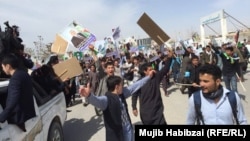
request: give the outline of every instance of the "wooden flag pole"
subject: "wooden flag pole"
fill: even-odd
[[[175,85],[188,86],[194,86],[192,84],[188,84],[180,83],[175,83]],[[197,87],[201,87],[199,86],[197,85]]]
[[[238,51],[238,43],[239,35],[239,31],[237,31],[235,36],[236,48]],[[246,89],[243,84],[237,72],[236,71],[236,75],[239,80],[240,84],[242,87],[244,92],[246,92]]]

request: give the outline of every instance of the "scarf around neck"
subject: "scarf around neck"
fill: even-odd
[[[207,93],[203,93],[203,95],[204,97],[209,99],[214,100],[217,98],[221,97],[223,94],[223,86],[222,88],[221,84],[215,92]]]
[[[234,59],[230,56],[228,56],[225,52],[224,55],[228,61],[229,59],[232,65],[233,63],[234,65]]]

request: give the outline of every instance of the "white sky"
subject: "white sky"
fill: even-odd
[[[9,21],[10,25],[17,25],[21,28],[20,36],[23,40],[26,47],[34,47],[33,41],[38,41],[38,36],[41,35],[44,39],[44,43],[53,42],[56,34],[62,30],[70,23],[74,20],[90,30],[97,38],[97,40],[102,40],[103,38],[112,34],[111,29],[119,26],[121,30],[121,38],[126,38],[130,36],[134,36],[137,38],[143,38],[149,36],[136,24],[141,15],[145,12],[173,39],[180,38],[187,38],[192,31],[196,31],[200,34],[200,18],[222,9],[243,23],[250,27],[250,0],[171,0],[73,0],[10,0],[0,0],[0,24],[3,30],[4,28],[4,22]],[[228,22],[228,30],[236,30],[241,27],[235,22],[236,26]]]

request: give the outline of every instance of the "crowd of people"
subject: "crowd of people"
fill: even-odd
[[[106,130],[106,140],[112,139],[118,137],[122,137],[126,140],[131,141],[130,120],[126,102],[124,99],[131,95],[132,103],[133,115],[137,116],[139,114],[143,125],[167,125],[164,115],[164,109],[161,92],[160,93],[161,84],[166,97],[170,95],[167,90],[170,84],[170,79],[173,78],[173,83],[184,84],[189,84],[188,86],[184,85],[179,90],[184,93],[186,88],[188,89],[189,105],[187,119],[187,124],[204,124],[208,125],[213,124],[248,124],[244,113],[244,109],[241,102],[237,87],[237,81],[244,81],[244,74],[248,65],[249,53],[244,43],[235,44],[229,43],[224,44],[220,47],[210,43],[201,49],[204,49],[199,54],[195,53],[193,47],[182,47],[184,50],[183,54],[176,54],[174,48],[167,48],[165,52],[157,51],[156,59],[151,60],[156,56],[146,56],[140,53],[136,55],[132,53],[123,53],[120,58],[111,57],[98,59],[92,61],[92,65],[96,65],[98,68],[95,76],[98,80],[90,84],[97,84],[97,90],[90,89],[94,86],[80,87],[79,92],[81,96],[85,97],[86,101],[96,107],[103,113]],[[202,101],[199,110],[193,102],[197,99],[195,95],[198,95]],[[137,86],[139,81],[142,85],[135,92],[128,88]],[[229,93],[232,93],[235,104],[231,104]],[[119,124],[112,123],[107,118],[113,121],[120,120]],[[140,112],[137,109],[137,100],[139,99]],[[150,76],[150,79],[143,83],[141,82]],[[129,86],[121,91],[121,86]],[[109,104],[117,104],[121,106],[110,106]],[[117,83],[114,77],[117,76]],[[225,87],[221,84],[225,82]],[[128,94],[127,89],[131,92]],[[97,65],[99,61],[101,65]],[[117,119],[112,118],[122,117]],[[152,76],[152,69],[154,72]],[[98,115],[103,115],[99,113]]]
[[[198,45],[196,48],[202,48],[202,52],[196,53],[194,47],[186,47],[182,44],[177,48],[167,47],[163,51],[156,49],[154,54],[145,54],[142,52],[130,52],[126,44],[123,51],[118,56],[102,57],[97,57],[93,45],[88,46],[93,59],[87,61],[79,60],[83,73],[75,77],[62,80],[54,73],[53,66],[60,63],[58,56],[51,56],[48,62],[35,70],[31,73],[31,77],[43,87],[50,94],[56,94],[61,91],[64,91],[67,107],[72,106],[75,102],[77,93],[83,97],[83,105],[88,107],[88,103],[94,105],[97,116],[103,116],[106,129],[106,140],[120,140],[133,141],[133,128],[128,111],[128,107],[126,99],[131,96],[133,113],[134,117],[139,115],[143,125],[168,125],[164,115],[164,107],[161,92],[162,87],[165,96],[169,97],[168,86],[173,83],[184,84],[180,89],[181,93],[185,93],[185,89],[188,89],[189,105],[187,117],[187,124],[248,124],[244,114],[244,110],[238,94],[237,81],[244,82],[244,73],[246,72],[250,53],[246,47],[247,43],[226,43],[221,46],[216,46],[210,43],[204,47]],[[16,55],[2,57],[2,67],[4,72],[12,77],[11,82],[15,84],[13,81],[19,71],[16,64],[12,62]],[[23,57],[22,66],[27,66],[22,71],[27,72],[27,68],[31,68],[33,64],[28,57]],[[237,113],[235,114],[229,99],[228,93],[233,93],[237,105],[236,109]],[[5,109],[0,115],[0,122],[7,120],[8,115],[14,112],[9,109]],[[18,123],[20,127],[26,129],[21,125],[34,114],[24,110],[20,112],[25,116],[23,123]],[[10,100],[11,95],[23,93],[21,91],[17,93],[11,92],[13,86],[19,87],[23,86],[19,83],[11,86],[7,99]],[[195,105],[194,101],[197,100],[197,95],[201,101],[200,109]],[[182,53],[177,53],[177,49],[183,49]],[[21,73],[23,78],[28,73]],[[139,112],[137,105],[137,100],[139,100]],[[221,84],[225,82],[225,87]]]

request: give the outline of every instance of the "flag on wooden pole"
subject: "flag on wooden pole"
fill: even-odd
[[[121,32],[119,27],[115,28],[117,29],[112,29],[113,33],[112,37],[113,37],[114,40],[118,39],[120,36],[120,32]]]
[[[234,37],[236,45],[238,42],[239,36],[239,32],[241,31],[237,30],[236,35]]]

